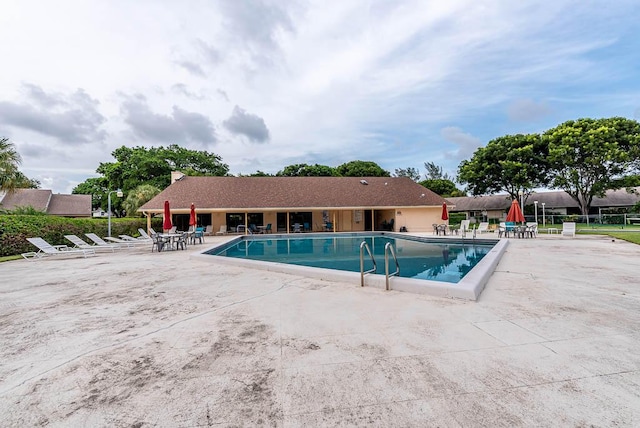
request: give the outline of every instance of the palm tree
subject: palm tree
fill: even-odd
[[[18,166],[21,162],[21,158],[19,154],[15,149],[15,148],[8,138],[0,138],[0,191],[5,191],[9,192],[14,190],[17,186],[18,170]]]
[[[160,188],[147,184],[143,184],[128,193],[128,195],[123,204],[127,217],[134,217],[139,215],[136,212],[138,208],[161,192]]]

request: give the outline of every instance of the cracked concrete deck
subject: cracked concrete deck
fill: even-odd
[[[366,288],[351,284],[197,261],[188,255],[205,247],[193,246],[187,251],[154,254],[148,248],[81,259],[7,262],[0,264],[0,416],[3,426],[201,427],[206,426],[439,426],[443,427],[640,426],[640,246],[596,236],[579,236],[574,239],[545,235],[533,240],[513,240],[477,302]],[[208,245],[227,238],[208,236]]]

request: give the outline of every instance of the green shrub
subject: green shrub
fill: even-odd
[[[449,224],[452,225],[458,225],[462,222],[461,221],[466,219],[466,214],[464,213],[450,213],[449,216]]]
[[[84,233],[95,233],[101,236],[107,236],[108,223],[107,219],[69,218],[45,215],[0,215],[0,256],[9,256],[31,251],[35,249],[26,239],[30,237],[40,237],[53,245],[71,245],[64,237],[64,235],[74,234],[84,239]],[[131,218],[117,219],[111,218],[111,235],[116,236],[123,234],[138,236],[138,228],[146,229],[146,218]],[[161,219],[152,219],[152,228],[161,229]]]

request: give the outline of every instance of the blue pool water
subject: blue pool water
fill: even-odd
[[[356,234],[343,236],[321,234],[298,236],[285,235],[269,236],[246,236],[205,252],[211,255],[246,259],[356,272],[360,272],[360,245],[363,240],[367,242],[377,262],[377,273],[384,275],[384,245],[390,241],[395,250],[400,268],[400,277],[422,279],[453,283],[457,283],[494,247],[495,243],[488,243],[433,240],[422,238],[402,238],[383,235],[365,236]],[[371,269],[373,264],[365,251],[365,270]],[[395,264],[390,259],[390,271],[395,271]]]

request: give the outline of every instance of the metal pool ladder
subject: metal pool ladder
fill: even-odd
[[[396,254],[393,246],[388,242],[385,246],[385,266],[386,286],[386,290],[390,290],[390,286],[389,281],[390,276],[396,276],[400,274],[400,269]],[[394,260],[396,267],[395,272],[389,274],[389,254],[391,254]]]
[[[369,246],[366,241],[362,241],[360,245],[360,263],[361,283],[361,287],[364,287],[364,275],[369,273],[373,273],[377,270],[377,265]],[[364,272],[364,254],[365,248],[373,264],[373,268]]]

